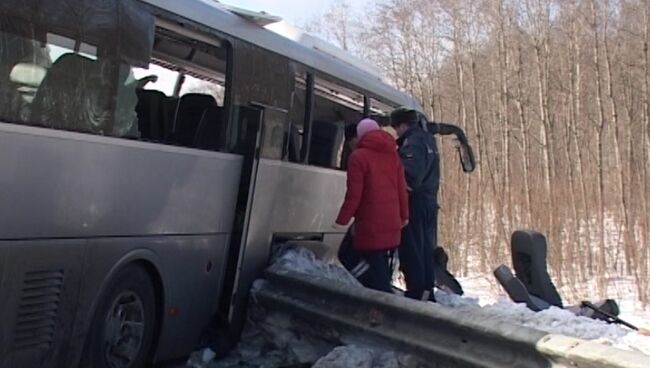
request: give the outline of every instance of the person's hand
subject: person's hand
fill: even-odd
[[[139,80],[146,83],[152,82],[150,83],[156,83],[158,80],[158,76],[156,75],[149,75],[145,77]]]
[[[347,226],[339,224],[335,222],[332,226],[333,229],[338,230],[345,230]]]
[[[409,222],[408,218],[407,220],[403,221],[401,227],[402,228],[406,227],[409,223]]]
[[[156,75],[149,75],[142,78],[137,81],[137,89],[142,89],[146,86],[145,85],[151,82],[152,83],[156,83],[158,79],[158,76]]]

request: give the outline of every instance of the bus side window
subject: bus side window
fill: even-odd
[[[172,126],[173,113],[176,103],[175,99],[172,97],[175,83],[178,79],[179,73],[154,63],[151,63],[147,69],[141,68],[135,68],[129,77],[136,85],[136,93],[138,100],[135,110],[137,115],[137,138],[146,141],[160,143],[165,143],[171,134]]]
[[[107,50],[87,43],[82,39],[76,39],[50,32],[44,33],[44,39],[36,39],[30,34],[14,34],[9,30],[0,29],[0,113],[0,119],[7,122],[94,134],[122,137],[129,131],[135,122],[135,114],[132,108],[121,109],[115,105],[128,106],[127,101],[121,101],[115,104],[116,92],[121,93],[129,90],[130,86],[125,83],[126,72],[130,68]]]
[[[397,132],[391,127],[390,122],[390,112],[398,106],[385,103],[374,98],[370,98],[370,118],[371,118],[378,122],[382,129],[392,135],[397,140]]]
[[[148,68],[134,68],[110,53],[113,49],[87,43],[84,39],[75,39],[48,31],[43,40],[27,34],[14,34],[0,27],[0,121],[121,138],[138,139],[158,143],[217,151],[225,150],[227,119],[224,104],[226,89],[226,73],[229,48],[226,42],[212,38],[205,42],[161,28],[156,29],[153,55]]]
[[[355,124],[362,119],[364,108],[364,99],[362,94],[330,82],[316,77],[314,93],[314,107],[309,158],[308,163],[315,166],[334,169],[340,169],[345,166],[342,162],[345,139],[344,134],[346,125]]]
[[[304,141],[305,127],[307,116],[306,117],[308,99],[307,96],[307,76],[303,74],[298,74],[295,79],[295,86],[290,114],[291,126],[287,134],[288,136],[286,159],[290,162],[298,163],[303,161],[302,157],[302,153]]]
[[[276,160],[281,160],[282,158],[286,141],[286,133],[288,129],[287,112],[279,110],[268,108],[264,112],[264,123],[262,140],[261,145],[261,156],[264,158]]]
[[[157,28],[154,56],[148,69],[133,69],[133,77],[137,82],[138,103],[136,109],[138,117],[138,128],[140,139],[153,142],[214,151],[226,151],[227,120],[224,104],[226,91],[227,47],[203,43],[165,29]]]

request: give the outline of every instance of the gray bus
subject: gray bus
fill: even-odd
[[[378,77],[340,57],[265,29],[266,17],[229,9],[207,0],[5,0],[0,3],[0,300],[0,368],[65,367],[137,367],[187,355],[197,344],[203,329],[217,313],[235,328],[241,325],[249,287],[268,261],[271,243],[295,239],[317,240],[336,247],[343,236],[330,227],[345,191],[345,174],[341,169],[345,125],[372,114],[381,115],[399,104],[421,109],[413,99],[383,83]]]

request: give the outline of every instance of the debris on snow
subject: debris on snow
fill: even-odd
[[[551,333],[602,342],[624,349],[650,353],[650,338],[643,336],[624,327],[585,317],[579,317],[569,311],[555,307],[539,312],[534,312],[522,304],[517,304],[504,297],[491,297],[492,304],[488,304],[482,301],[485,295],[475,298],[468,296],[460,296],[442,291],[436,291],[436,298],[439,304],[453,308],[462,308],[470,312],[479,310],[501,320]],[[311,252],[305,249],[287,249],[280,258],[270,267],[279,270],[291,270],[305,273],[351,284],[359,284],[342,266],[327,264],[316,259]],[[486,290],[483,284],[487,282],[487,278],[475,278],[483,287],[466,287],[466,290]]]
[[[336,368],[341,367],[374,367],[397,368],[414,367],[418,364],[410,361],[408,356],[379,347],[361,345],[351,336],[339,336],[336,332],[315,330],[314,326],[281,313],[266,310],[252,303],[248,313],[248,320],[239,345],[226,358],[213,362],[206,362],[211,352],[200,351],[194,354],[188,363],[191,367],[206,368],[263,367],[267,368],[294,367]],[[487,277],[474,278],[481,286],[471,285],[466,278],[460,281],[468,294],[476,297],[463,297],[441,291],[436,291],[436,298],[439,304],[447,307],[490,315],[497,319],[547,332],[595,341],[619,348],[650,354],[650,338],[618,326],[584,317],[579,317],[566,310],[553,307],[542,312],[533,312],[521,304],[516,304],[503,297],[487,292],[483,284],[490,282]],[[281,249],[274,255],[270,270],[280,273],[287,272],[298,272],[361,287],[358,281],[341,266],[319,261],[309,249],[288,247]],[[252,298],[254,302],[255,291],[263,287],[265,280],[257,280],[252,289]],[[477,289],[484,294],[471,294]]]

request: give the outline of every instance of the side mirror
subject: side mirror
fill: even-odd
[[[455,135],[458,144],[457,148],[462,169],[466,173],[470,173],[474,171],[476,167],[475,157],[473,151],[463,130],[459,127],[452,124],[427,122],[426,129],[429,133],[436,135]]]
[[[467,142],[459,141],[459,144],[457,148],[459,155],[459,160],[460,158],[462,168],[465,173],[470,173],[474,171],[476,167],[475,157],[471,146]]]

